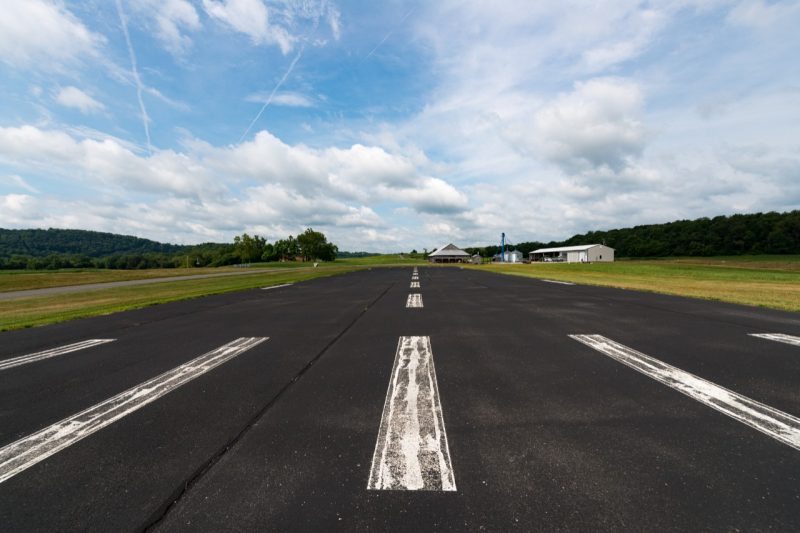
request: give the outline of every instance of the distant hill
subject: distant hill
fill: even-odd
[[[602,243],[616,249],[616,257],[718,256],[758,254],[800,254],[800,210],[783,213],[775,212],[721,216],[691,220],[681,220],[667,223],[636,226],[629,228],[595,231],[576,235],[564,241],[518,243],[512,247],[526,254],[536,248]],[[489,246],[484,248],[467,248],[468,252],[475,249],[487,257],[499,252],[499,246]]]
[[[190,248],[186,246],[162,243],[138,237],[93,231],[51,228],[46,230],[40,229],[26,229],[20,230],[0,229],[0,257],[8,257],[15,255],[42,257],[54,254],[81,255],[96,258],[117,254],[174,253]]]

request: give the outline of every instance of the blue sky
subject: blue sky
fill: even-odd
[[[245,231],[275,240],[313,226],[346,250],[392,251],[429,248],[451,241],[464,246],[496,243],[502,231],[513,241],[562,239],[578,232],[722,214],[800,209],[800,1],[715,0],[552,2],[368,2],[233,0],[6,0],[0,20],[0,227],[66,227],[125,233],[170,242],[226,241]]]

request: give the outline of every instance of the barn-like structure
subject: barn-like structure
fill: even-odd
[[[428,254],[428,260],[433,263],[467,263],[471,261],[471,255],[467,252],[450,243]]]

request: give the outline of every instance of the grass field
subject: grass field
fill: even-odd
[[[743,257],[709,258],[686,258],[620,261],[613,263],[574,264],[556,263],[510,264],[493,264],[470,267],[506,274],[654,292],[796,311],[800,311],[800,256],[749,256]]]
[[[22,270],[0,271],[0,292],[25,290],[63,286],[79,285],[108,282],[183,276],[199,274],[209,274],[240,270],[232,268],[181,268],[177,269],[110,270],[104,269],[69,269],[53,271],[36,271]]]
[[[162,303],[240,290],[295,282],[353,271],[359,267],[339,265],[326,268],[264,272],[260,274],[157,283],[150,285],[111,288],[102,290],[7,301],[0,301],[0,331],[24,328],[65,321],[73,319],[107,314],[119,311],[144,307]]]

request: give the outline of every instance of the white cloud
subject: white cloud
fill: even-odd
[[[186,54],[192,45],[192,40],[184,31],[198,31],[201,27],[200,19],[194,6],[187,0],[136,0],[134,5],[136,9],[152,21],[155,25],[154,32],[156,36],[170,53],[179,57]]]
[[[407,189],[402,192],[403,196],[414,209],[421,213],[442,214],[446,215],[465,211],[468,206],[468,200],[466,196],[448,183],[438,178],[425,178],[420,186],[411,189]]]
[[[246,34],[256,44],[277,44],[285,55],[292,49],[295,38],[289,34],[285,28],[270,23],[270,15],[267,6],[260,0],[203,0],[203,6],[209,16],[226,24],[236,31]]]
[[[53,2],[45,0],[5,0],[0,11],[0,60],[17,67],[28,67],[44,69],[60,67],[74,62],[83,57],[96,55],[99,46],[105,42],[105,38],[91,31],[59,2]]]
[[[66,107],[77,109],[86,114],[98,113],[105,109],[104,105],[83,91],[73,86],[62,87],[55,96],[55,100],[60,104]]]
[[[228,147],[217,147],[199,140],[188,139],[185,151],[157,150],[151,155],[142,155],[112,137],[78,138],[79,131],[42,130],[29,125],[16,128],[0,128],[0,163],[18,168],[24,174],[42,174],[71,180],[75,190],[83,188],[106,199],[88,211],[98,216],[112,218],[116,223],[104,222],[102,227],[127,228],[137,234],[164,235],[160,225],[174,225],[185,233],[179,238],[186,240],[188,236],[231,235],[245,228],[261,228],[277,235],[300,231],[307,226],[328,230],[342,243],[352,242],[347,230],[388,229],[387,224],[373,206],[382,204],[408,207],[416,212],[433,215],[457,213],[467,207],[467,196],[442,179],[424,176],[408,158],[389,153],[379,147],[356,144],[346,148],[315,149],[302,145],[289,145],[264,130],[251,141]],[[134,216],[132,208],[103,210],[103,206],[132,202],[131,197],[149,198]],[[53,214],[70,212],[76,206],[45,197],[39,202],[47,202]],[[187,227],[184,217],[196,225]]]
[[[571,172],[582,169],[606,166],[619,171],[630,158],[639,155],[644,147],[645,135],[642,119],[643,96],[639,87],[633,82],[619,79],[602,78],[576,83],[574,91],[560,95],[553,101],[536,112],[532,138],[535,144],[533,150]]]
[[[32,170],[42,170],[76,179],[82,179],[95,186],[110,187],[122,190],[157,193],[162,192],[184,195],[209,195],[218,194],[225,189],[186,155],[167,150],[161,150],[148,157],[141,157],[111,138],[101,140],[85,139],[79,140],[59,130],[43,130],[30,126],[17,127],[0,128],[0,161]]]
[[[745,0],[736,5],[728,14],[727,20],[735,25],[760,29],[773,29],[777,26],[785,24],[795,24],[798,16],[800,16],[800,3],[793,1],[786,1],[766,2],[762,0]]]

